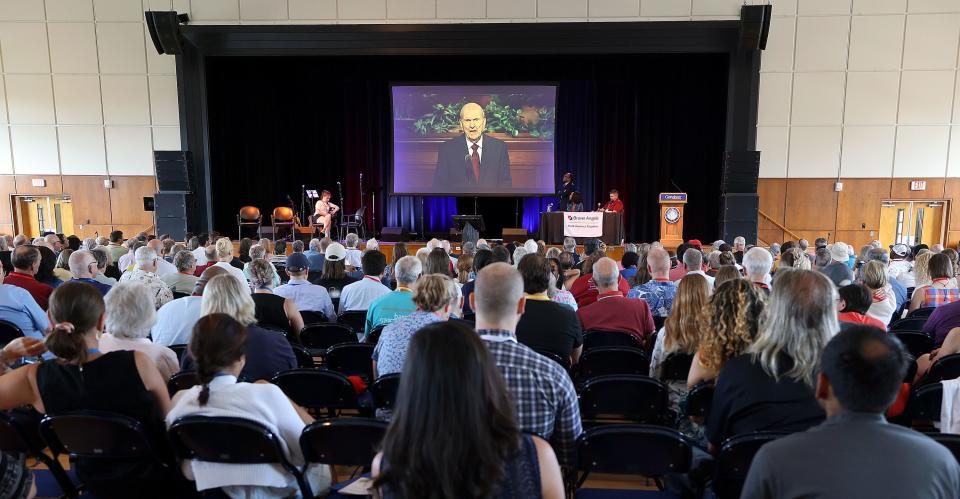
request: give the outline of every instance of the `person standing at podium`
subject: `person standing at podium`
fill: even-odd
[[[619,198],[619,193],[617,189],[613,189],[609,191],[609,201],[603,208],[597,211],[621,213],[622,214],[624,210],[624,206],[623,202]]]
[[[562,184],[557,192],[557,211],[578,211],[576,210],[569,210],[568,205],[571,201],[570,195],[576,191],[572,174],[568,172],[562,176]]]

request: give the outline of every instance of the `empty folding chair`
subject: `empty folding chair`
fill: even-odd
[[[341,324],[327,323],[312,324],[303,328],[300,333],[300,342],[313,356],[323,356],[331,346],[343,343],[357,343],[357,337],[353,330],[349,327]]]
[[[319,410],[326,409],[331,417],[340,409],[357,407],[357,397],[353,385],[343,374],[317,369],[294,369],[281,372],[272,378],[271,382],[279,387],[292,400],[300,406],[310,409]]]
[[[308,482],[303,473],[286,458],[280,438],[264,425],[246,418],[195,416],[187,416],[176,419],[169,429],[169,435],[176,456],[180,459],[190,459],[207,462],[230,464],[278,464],[286,471],[295,477],[304,498],[314,498]]]
[[[357,466],[366,468],[370,466],[385,435],[388,423],[384,421],[368,418],[342,418],[338,419],[327,419],[315,422],[306,427],[301,434],[300,445],[306,462],[311,463],[348,466]]]
[[[374,349],[373,345],[357,343],[348,343],[335,345],[329,348],[324,357],[325,367],[330,370],[338,372],[348,376],[358,376],[363,379],[366,383],[370,383],[373,378],[372,367],[372,357]]]
[[[600,347],[583,352],[578,365],[578,379],[583,380],[598,376],[614,374],[628,374],[645,375],[649,373],[649,360],[645,352],[641,349],[629,347]]]
[[[897,337],[903,345],[906,350],[915,358],[930,352],[933,348],[933,339],[929,334],[918,331],[908,331],[898,330],[890,333]]]
[[[398,372],[381,376],[374,382],[370,389],[373,396],[375,406],[377,409],[392,410],[396,401],[396,396],[399,388],[400,376]]]
[[[339,314],[337,320],[338,323],[348,326],[357,334],[362,335],[365,328],[366,314],[366,310],[351,310],[349,311],[345,311]]]
[[[577,475],[576,488],[580,488],[591,472],[641,475],[654,478],[662,491],[662,485],[659,478],[668,473],[683,473],[689,471],[692,463],[693,445],[691,441],[677,430],[661,426],[634,424],[600,426],[589,430],[581,437],[578,447],[576,470]],[[591,495],[589,490],[579,490],[575,497],[588,499]]]
[[[594,348],[605,347],[615,347],[619,346],[626,347],[642,348],[644,346],[631,334],[626,332],[616,331],[585,331],[583,338],[583,348],[584,352]]]
[[[8,412],[0,412],[0,451],[23,454],[38,460],[48,469],[66,498],[74,498],[80,495],[82,487],[74,484],[58,460],[52,458],[43,451],[45,445],[40,438],[38,428],[28,428],[20,421]]]
[[[584,384],[579,395],[579,401],[581,416],[587,422],[599,423],[611,420],[627,420],[639,423],[666,424],[672,419],[668,413],[668,387],[657,379],[639,375],[608,375],[588,379]]]
[[[732,437],[723,442],[717,459],[712,488],[718,499],[735,499],[739,498],[751,464],[756,454],[762,446],[769,442],[786,435],[786,433],[772,432],[758,432]]]

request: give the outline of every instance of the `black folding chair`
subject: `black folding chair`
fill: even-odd
[[[182,371],[176,374],[175,374],[167,381],[167,385],[169,396],[171,397],[179,391],[188,389],[201,383],[196,371]]]
[[[295,477],[303,496],[309,498],[314,497],[308,482],[301,470],[290,462],[284,453],[280,438],[265,426],[257,422],[245,418],[225,417],[187,416],[177,419],[170,427],[168,433],[176,456],[181,459],[191,459],[206,462],[233,464],[279,464],[286,471]]]
[[[627,420],[638,423],[667,424],[670,420],[668,413],[668,387],[660,381],[647,376],[635,375],[608,375],[588,379],[584,384],[579,395],[579,402],[581,415],[585,422],[600,423],[612,420]]]
[[[598,347],[584,352],[581,356],[578,365],[578,379],[583,380],[604,375],[645,375],[649,373],[649,359],[644,351],[638,348],[628,347]]]
[[[953,354],[937,359],[928,372],[921,381],[923,384],[934,383],[944,380],[950,380],[960,378],[960,354]]]
[[[178,362],[182,362],[182,359],[187,350],[188,345],[184,344],[175,344],[167,346],[176,354]]]
[[[387,324],[382,324],[373,328],[365,337],[364,342],[373,345],[377,344],[383,331]]]
[[[712,400],[714,393],[714,386],[712,382],[704,382],[695,386],[688,393],[683,413],[684,417],[706,418],[712,404]]]
[[[318,410],[326,409],[330,416],[334,416],[338,410],[348,408],[357,408],[358,404],[356,393],[352,384],[343,374],[335,372],[317,369],[293,369],[278,373],[270,381],[276,385],[292,400],[299,405],[309,409]]]
[[[46,466],[64,495],[61,497],[74,498],[79,497],[82,490],[82,485],[75,485],[57,459],[52,458],[43,451],[45,446],[40,437],[38,427],[32,428],[27,427],[9,412],[0,412],[0,450],[12,453],[21,453],[36,459]]]
[[[18,338],[24,336],[24,334],[20,327],[13,323],[5,320],[0,320],[0,348],[5,345]]]
[[[918,331],[912,331],[898,330],[891,333],[897,337],[903,345],[906,350],[915,358],[919,357],[924,354],[929,353],[933,348],[934,339],[929,334]]]
[[[659,488],[663,488],[659,478],[668,473],[683,473],[690,470],[692,462],[692,442],[677,430],[661,426],[634,424],[600,426],[589,430],[580,438],[576,468],[577,475],[576,488],[580,488],[591,472],[643,475],[654,478]]]
[[[349,466],[369,467],[386,432],[388,422],[369,418],[342,418],[340,419],[326,419],[312,423],[303,430],[300,439],[300,446],[307,463]]]
[[[631,334],[627,332],[615,331],[602,331],[592,330],[584,332],[583,339],[583,351],[585,352],[593,348],[606,347],[632,347],[642,349],[643,345]]]
[[[334,345],[328,349],[324,358],[326,368],[349,376],[353,375],[360,376],[366,383],[370,383],[373,378],[372,365],[372,358],[374,346],[369,344],[351,343]]]
[[[395,404],[400,381],[400,373],[391,373],[379,377],[373,384],[370,389],[373,396],[375,408],[380,409],[391,410]]]
[[[933,424],[940,420],[943,391],[942,383],[934,383],[921,386],[912,391],[905,410],[905,418],[908,420],[911,427],[921,429],[928,429],[933,428]]]
[[[312,311],[300,311],[301,316],[305,325],[308,326],[327,322],[327,318],[323,313]],[[336,303],[333,304],[336,306]]]
[[[300,342],[313,356],[324,356],[327,350],[332,346],[343,343],[357,343],[357,336],[350,327],[341,324],[326,323],[306,325],[300,332]]]
[[[555,362],[565,369],[569,371],[571,367],[570,363],[569,358],[564,358],[554,352],[549,351],[540,349],[533,348],[534,351],[543,356]]]
[[[662,363],[660,370],[661,372],[660,379],[664,381],[686,381],[693,361],[693,356],[689,354],[679,353],[675,353],[667,356]]]
[[[928,317],[913,317],[911,318],[906,318],[898,320],[891,325],[889,329],[891,332],[902,331],[922,331],[924,325]]]
[[[299,344],[291,343],[290,345],[297,360],[297,364],[299,368],[315,368],[315,363],[314,358],[306,348]]]
[[[937,307],[922,307],[917,309],[916,309],[908,314],[907,318],[928,318]]]
[[[712,488],[718,499],[735,499],[739,498],[751,464],[756,454],[764,444],[786,435],[786,433],[776,432],[757,432],[748,434],[735,436],[723,442],[717,459]]]
[[[357,334],[362,335],[365,328],[366,314],[366,310],[351,310],[342,312],[338,316],[337,322],[349,327]]]
[[[953,455],[960,462],[960,435],[955,434],[935,433],[930,433],[929,436],[942,445],[944,445]]]

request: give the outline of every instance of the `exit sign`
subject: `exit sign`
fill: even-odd
[[[910,182],[910,191],[922,191],[926,190],[926,181],[922,180],[915,180]]]

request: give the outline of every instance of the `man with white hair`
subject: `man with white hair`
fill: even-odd
[[[90,237],[83,239],[83,240],[81,244],[81,249],[87,250],[91,250],[95,248],[97,245],[97,241],[93,238],[89,238]]]
[[[523,293],[523,281],[519,272],[505,263],[492,263],[479,271],[474,293],[469,296],[472,309],[476,311],[476,330],[486,345],[502,375],[513,400],[517,416],[517,426],[521,431],[536,434],[551,442],[561,465],[572,465],[577,441],[583,431],[577,395],[569,375],[559,364],[518,343],[515,333],[517,324],[525,309],[526,299]]]
[[[346,248],[346,253],[345,264],[347,267],[348,272],[362,268],[361,256],[362,258],[362,252],[358,249],[359,237],[356,233],[348,233],[345,238]]]
[[[535,254],[538,252],[539,248],[536,241],[532,239],[528,239],[524,242],[523,246],[527,253],[528,254]]]
[[[737,263],[742,264],[744,253],[746,249],[746,242],[744,236],[738,236],[734,238],[733,247],[733,253]]]
[[[104,298],[105,310],[105,325],[108,332],[101,335],[99,342],[99,349],[103,353],[121,350],[140,351],[150,358],[157,367],[164,379],[168,379],[181,370],[175,353],[168,347],[153,343],[148,337],[156,321],[157,316],[151,291],[147,287],[135,282],[125,282],[114,287]]]
[[[849,260],[849,251],[847,245],[842,242],[838,241],[828,247],[832,261],[827,265],[817,270],[827,276],[838,288],[852,283],[854,278],[853,273],[848,264]]]
[[[120,283],[129,282],[138,282],[148,287],[154,300],[154,304],[156,309],[173,300],[172,292],[156,273],[157,269],[158,261],[161,260],[154,249],[147,246],[142,246],[134,252],[135,263],[136,267],[132,271],[126,272],[120,277]]]
[[[176,274],[178,271],[177,267],[163,258],[164,254],[164,243],[159,239],[153,239],[147,243],[147,246],[154,250],[160,258],[157,261],[157,275],[162,278],[162,277]]]
[[[109,243],[110,242],[108,237],[104,236],[99,236],[101,237],[96,238],[96,246],[108,247]]]
[[[577,312],[583,331],[598,330],[621,331],[633,335],[641,344],[656,330],[650,308],[646,301],[641,299],[632,299],[624,297],[620,291],[618,284],[619,273],[617,263],[610,258],[605,257],[598,260],[593,266],[592,273],[599,292],[597,301],[581,308]]]
[[[321,239],[314,238],[309,241],[308,250],[303,253],[308,259],[310,272],[322,272],[325,259],[321,244]]]
[[[138,247],[146,245],[135,238],[129,238],[123,245],[129,250],[117,259],[117,265],[121,272],[123,272],[134,264],[135,260],[135,252]]]
[[[943,245],[938,243],[930,247],[930,251],[936,254],[940,253],[944,250],[944,246]]]
[[[14,239],[13,244],[13,248],[29,244],[29,238],[23,234],[19,234]]]
[[[95,256],[88,250],[79,250],[72,253],[69,258],[68,263],[73,279],[82,282],[92,285],[104,296],[111,290],[112,286],[105,284],[94,279],[94,276],[98,273],[97,260]]]
[[[422,264],[418,258],[414,256],[407,255],[399,259],[395,265],[394,273],[397,283],[396,289],[375,299],[367,309],[364,333],[365,337],[375,328],[381,325],[388,324],[398,318],[412,313],[417,309],[412,299],[412,287],[422,273]]]
[[[708,275],[702,270],[703,262],[703,254],[700,250],[690,247],[681,256],[683,265],[686,270],[684,276],[692,274],[697,274],[703,276],[707,281],[711,289],[713,289],[715,278]],[[680,281],[679,279],[674,282],[679,285]]]
[[[753,247],[744,254],[743,261],[743,265],[746,279],[769,295],[770,291],[769,283],[770,277],[770,270],[772,269],[773,261],[772,256],[768,250],[758,247]]]
[[[45,240],[53,251],[58,254],[62,251],[63,247],[62,241],[60,239],[56,234],[47,234],[44,238]]]
[[[563,241],[563,250],[572,254],[575,267],[580,261],[580,255],[576,251],[577,244],[575,239],[571,237],[565,237]]]
[[[476,244],[478,250],[481,249],[491,249],[488,243],[485,238],[482,238],[478,239]]]
[[[669,279],[670,265],[670,254],[662,248],[652,246],[647,255],[647,266],[652,278],[650,281],[632,288],[627,295],[628,298],[645,300],[650,307],[651,312],[654,317],[666,318],[670,314],[675,294],[678,286]]]

